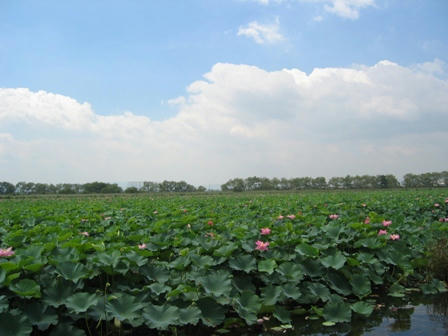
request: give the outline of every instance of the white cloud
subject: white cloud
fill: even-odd
[[[274,2],[277,3],[290,3],[297,2],[310,3],[314,3],[323,4],[325,11],[332,13],[345,18],[352,19],[358,19],[360,10],[367,7],[375,6],[375,0],[277,0],[273,1],[267,0],[252,0],[264,5],[267,5]],[[317,16],[313,19],[317,21],[322,21],[322,16]]]
[[[127,112],[120,115],[97,115],[88,103],[80,103],[71,98],[43,91],[33,92],[27,89],[0,89],[0,174],[3,179],[15,182],[19,180],[51,182],[65,182],[183,179],[196,184],[221,183],[232,177],[257,175],[286,177],[297,176],[339,176],[349,174],[405,173],[444,170],[448,163],[448,129],[448,82],[443,64],[438,60],[406,68],[390,61],[382,61],[372,66],[356,65],[349,68],[318,68],[307,74],[298,69],[267,71],[254,66],[217,63],[203,79],[190,84],[184,98],[173,99],[179,111],[175,116],[163,121],[153,121],[146,117]]]
[[[376,5],[375,4],[374,0],[310,0],[316,2],[320,2],[331,3],[329,4],[325,4],[324,7],[326,11],[330,12],[342,17],[351,19],[355,19],[359,18],[359,10],[363,8]]]
[[[245,26],[240,26],[237,35],[240,36],[245,36],[254,39],[255,42],[259,44],[272,44],[284,41],[285,37],[279,32],[279,21],[277,17],[275,23],[271,24],[261,24],[256,21],[251,22]]]

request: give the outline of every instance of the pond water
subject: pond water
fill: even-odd
[[[406,336],[428,335],[431,336],[448,336],[448,293],[428,296],[415,296],[406,300],[400,299],[389,299],[380,305],[369,318],[353,318],[352,323],[340,324],[335,326],[329,327],[322,326],[322,320],[307,320],[303,318],[295,319],[292,329],[286,329],[276,333],[265,333],[265,335],[311,335],[315,336],[328,335],[339,335],[356,336],[360,335],[377,336],[383,335]]]

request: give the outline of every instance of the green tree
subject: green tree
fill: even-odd
[[[0,182],[0,194],[5,195],[10,194],[14,194],[16,187],[12,184],[8,182],[4,181],[2,182]]]

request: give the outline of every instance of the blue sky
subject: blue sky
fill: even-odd
[[[447,133],[427,134],[428,143],[413,154],[409,151],[416,146],[413,139],[390,138],[388,144],[366,139],[365,133],[387,133],[389,125],[397,137],[412,136],[421,137],[420,128],[435,130],[448,116],[443,97],[446,93],[448,52],[448,2],[444,0],[264,0],[140,1],[22,1],[5,0],[0,2],[0,89],[5,90],[0,97],[0,159],[12,173],[0,170],[0,174],[10,180],[73,181],[98,179],[105,180],[135,180],[186,179],[196,183],[223,183],[227,178],[247,175],[294,176],[392,173],[399,175],[406,172],[435,171],[448,167],[446,159],[432,158],[423,166],[418,156],[442,140]],[[128,159],[142,158],[143,148],[137,150],[142,141],[117,138],[109,139],[109,153],[89,169],[74,173],[76,165],[69,162],[84,145],[86,135],[95,145],[107,140],[98,138],[101,127],[122,129],[131,124],[128,133],[136,132],[148,139],[147,147],[164,156],[165,161],[156,167],[150,156],[139,162],[140,168],[121,166],[116,172],[106,173],[104,167],[132,149],[138,151]],[[346,76],[368,76],[357,83],[372,81],[376,90],[363,93],[362,97],[378,97],[367,106],[361,106],[362,100],[350,101],[364,88],[347,86],[343,99],[337,95],[339,84],[325,81],[327,95],[313,101],[320,87],[316,77],[306,87],[314,86],[316,91],[306,91],[298,79],[287,72],[295,69],[309,76],[318,68],[347,84]],[[350,165],[316,170],[313,151],[305,155],[309,163],[290,161],[280,164],[267,163],[289,155],[278,152],[289,144],[308,149],[317,146],[329,156],[348,148],[343,154]],[[355,162],[361,142],[377,156],[393,145],[404,157],[383,167]],[[36,158],[27,154],[32,150],[44,154],[44,147],[69,140],[74,152],[70,157],[61,157]],[[330,137],[326,131],[342,121],[347,129],[369,128],[356,143],[341,143],[354,137],[351,133],[341,132]],[[184,152],[192,162],[182,171],[166,167],[178,164],[178,151]],[[311,121],[310,100],[315,111],[326,110],[328,124]],[[233,145],[260,154],[249,162],[241,148],[241,158],[231,156]],[[198,172],[193,159],[202,161],[210,157],[220,163],[235,160],[235,164],[204,165]],[[418,100],[411,92],[425,91],[419,79],[424,74],[432,92]],[[288,73],[298,86],[288,95],[290,84],[272,78]],[[250,106],[265,106],[266,95],[271,96],[271,110],[263,112],[250,112]],[[306,125],[295,137],[293,129],[280,131],[280,123]],[[397,85],[415,83],[404,91],[394,87],[384,91],[385,82],[397,79]],[[366,111],[361,117],[344,112],[341,106]],[[205,131],[214,121],[226,126],[207,135]],[[260,83],[247,82],[247,88],[236,89],[247,77],[259,79]],[[270,136],[272,147],[268,153],[262,136]],[[190,153],[183,147],[189,140],[198,151]],[[85,128],[64,125],[64,120],[79,122]],[[150,147],[158,142],[171,143],[171,147]],[[133,122],[148,126],[143,130],[134,128]],[[31,161],[38,171],[24,169]],[[103,157],[91,149],[90,158]],[[433,156],[447,154],[440,147]],[[337,114],[339,118],[332,122],[328,118]],[[172,129],[182,134],[189,139],[182,139]],[[284,117],[292,113],[294,122]],[[424,125],[419,120],[435,120]],[[247,133],[259,127],[258,134]],[[147,165],[154,167],[153,171],[144,170]],[[277,126],[279,133],[268,133]],[[39,112],[39,106],[50,112]],[[215,174],[204,174],[212,168]],[[222,131],[222,139],[214,137]]]

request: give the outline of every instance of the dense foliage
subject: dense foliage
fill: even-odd
[[[316,190],[329,189],[343,190],[356,189],[386,189],[403,187],[408,188],[423,188],[448,186],[448,170],[441,172],[436,172],[420,174],[406,174],[401,184],[393,174],[372,176],[368,175],[354,176],[348,175],[344,177],[331,177],[328,181],[323,177],[318,177],[314,178],[310,177],[292,178],[271,178],[261,177],[235,178],[228,181],[221,186],[222,191],[234,191],[238,192],[247,191],[288,190],[308,190],[312,189]]]
[[[293,190],[314,190],[333,189],[338,190],[361,189],[387,189],[403,187],[408,188],[419,188],[442,187],[448,186],[448,171],[419,174],[406,174],[401,184],[393,174],[370,176],[372,175],[333,177],[327,181],[325,177],[309,177],[283,178],[249,177],[244,179],[240,178],[234,178],[221,185],[221,190],[240,192],[246,191]],[[0,195],[11,195],[78,194],[89,194],[100,193],[104,194],[123,193],[177,193],[204,192],[208,190],[203,186],[196,187],[184,181],[165,181],[160,183],[149,181],[135,183],[124,190],[115,183],[94,182],[82,184],[53,184],[26,182],[19,182],[15,185],[7,181],[0,182]]]
[[[218,328],[222,334],[243,325],[258,328],[269,320],[272,326],[289,324],[296,313],[320,319],[327,325],[349,321],[356,316],[369,316],[377,306],[378,294],[399,297],[416,290],[426,293],[436,293],[445,289],[444,283],[432,275],[431,247],[446,240],[448,229],[447,191],[443,189],[429,191],[359,192],[255,194],[169,197],[123,197],[52,199],[5,199],[0,201],[0,329],[3,335],[86,335],[106,335],[128,331],[136,335],[146,335],[166,330],[178,334],[210,334],[210,328]]]

